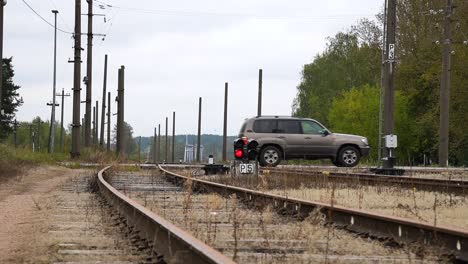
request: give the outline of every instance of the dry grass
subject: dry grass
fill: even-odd
[[[300,199],[329,203],[333,201],[337,205],[370,211],[388,215],[402,217],[425,222],[429,224],[454,226],[468,229],[468,195],[457,195],[423,190],[403,188],[398,185],[364,185],[358,181],[352,182],[339,182],[330,180],[325,176],[307,178],[303,176],[268,173],[264,173],[256,177],[249,176],[237,177],[222,175],[203,177],[206,179],[222,183],[259,190]],[[334,191],[333,200],[329,199]],[[187,175],[189,171],[180,171]]]
[[[430,256],[434,253],[425,252],[425,249],[419,249],[418,254],[408,248],[398,248],[357,236],[348,232],[334,228],[332,225],[325,225],[323,215],[317,211],[313,213],[304,221],[299,221],[280,216],[269,207],[252,210],[248,208],[234,196],[224,197],[214,194],[193,193],[192,184],[189,180],[184,186],[185,191],[155,192],[132,192],[130,188],[126,192],[142,204],[156,213],[164,217],[180,227],[190,232],[199,239],[216,248],[240,263],[367,263],[374,263],[378,260],[388,258],[389,263],[426,263],[436,261]],[[161,177],[153,175],[146,175],[153,178]],[[335,190],[335,195],[339,197],[339,191]]]

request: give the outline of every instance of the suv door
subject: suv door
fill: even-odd
[[[277,127],[274,132],[277,134],[276,137],[285,141],[286,146],[284,150],[284,158],[286,159],[294,157],[303,157],[302,149],[303,141],[303,137],[302,132],[301,125],[299,120],[292,120],[278,119],[277,123]]]
[[[324,134],[324,131],[329,131],[321,125],[314,121],[310,120],[301,120],[301,126],[303,134],[302,136],[303,142],[302,151],[305,156],[317,158],[320,157],[327,157],[334,156],[336,151],[334,144],[333,136]]]

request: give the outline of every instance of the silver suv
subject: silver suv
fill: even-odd
[[[352,167],[357,165],[361,157],[368,155],[370,150],[367,138],[360,136],[354,135],[333,133],[315,120],[303,118],[271,116],[273,117],[262,116],[247,119],[242,126],[238,137],[245,137],[257,140],[259,144],[259,154],[258,159],[261,166],[277,166],[282,160],[297,159],[307,159],[311,160],[320,159],[330,159],[335,166]]]

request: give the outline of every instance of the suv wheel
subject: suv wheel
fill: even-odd
[[[342,148],[341,148],[338,155],[337,159],[337,163],[344,167],[353,167],[357,165],[360,159],[360,153],[358,149],[352,146],[346,146]]]
[[[272,146],[267,146],[261,150],[259,158],[259,161],[262,166],[269,166],[274,167],[278,165],[280,163],[281,159],[281,154],[280,150],[276,147]]]

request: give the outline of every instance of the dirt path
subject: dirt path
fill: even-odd
[[[90,171],[80,170],[73,170],[61,167],[56,167],[49,166],[32,169],[16,178],[0,185],[0,263],[30,263],[47,262],[46,256],[48,251],[47,244],[44,240],[45,234],[47,231],[47,209],[50,209],[50,200],[53,195],[65,181],[72,177],[91,173]]]

